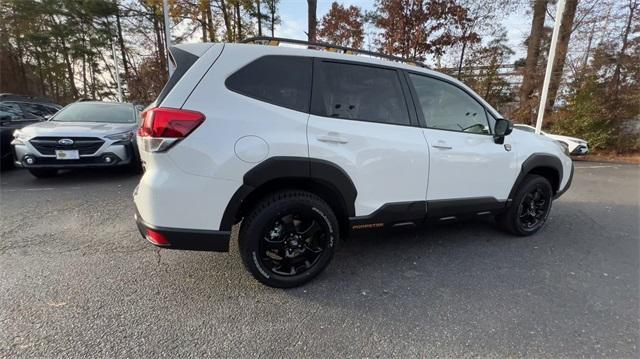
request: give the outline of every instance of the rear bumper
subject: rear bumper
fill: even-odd
[[[135,218],[138,228],[142,236],[154,245],[169,249],[207,251],[228,252],[231,231],[217,231],[184,229],[157,227],[146,223],[137,212]],[[158,244],[149,237],[148,230],[161,234],[167,243],[163,244]]]

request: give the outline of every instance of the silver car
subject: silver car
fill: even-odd
[[[59,169],[69,168],[130,166],[138,169],[139,159],[135,137],[138,126],[138,110],[133,104],[89,101],[70,104],[57,113],[47,121],[33,124],[15,131],[13,142],[16,166],[27,168],[36,177],[48,177],[56,175]]]

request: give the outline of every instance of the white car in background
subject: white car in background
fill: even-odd
[[[582,139],[567,136],[551,134],[541,131],[541,134],[557,141],[567,148],[570,155],[585,155],[589,152],[588,146],[588,142]],[[535,127],[529,125],[521,124],[514,124],[514,128],[533,133],[535,132]]]

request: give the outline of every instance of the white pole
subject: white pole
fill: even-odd
[[[118,59],[116,55],[116,51],[115,44],[112,40],[112,53],[115,69],[115,75],[117,86],[117,97],[119,102],[123,102],[123,97],[120,79],[119,72],[119,68]]]
[[[169,49],[171,45],[170,28],[169,16],[168,5],[168,0],[163,0],[164,25],[165,29],[165,38],[166,50],[167,62],[169,77],[173,74],[174,69],[170,58]]]
[[[542,90],[537,117],[535,133],[540,135],[544,114],[544,110],[546,105],[548,93],[548,89],[552,72],[556,49],[559,32],[565,5],[565,0],[558,0],[557,5],[555,21],[549,52],[545,75]]]

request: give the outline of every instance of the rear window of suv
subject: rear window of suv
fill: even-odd
[[[310,100],[312,71],[312,59],[307,57],[286,56],[268,55],[260,58],[248,64],[227,78],[225,83],[227,88],[233,91],[252,98],[279,106],[308,113]]]

